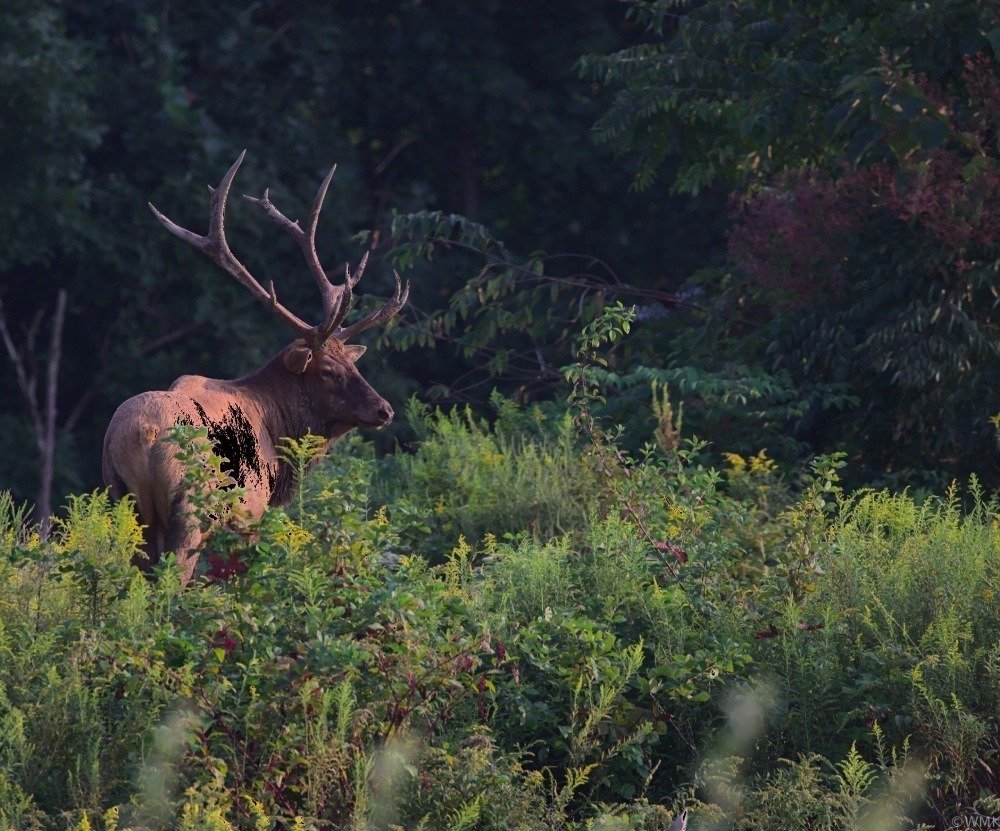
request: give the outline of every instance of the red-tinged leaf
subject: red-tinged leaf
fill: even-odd
[[[777,637],[779,633],[779,631],[773,622],[768,629],[759,631],[753,636],[757,639],[765,639]]]

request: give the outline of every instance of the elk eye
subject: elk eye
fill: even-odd
[[[332,379],[335,375],[333,371],[329,369],[324,369],[321,376],[327,379]]]

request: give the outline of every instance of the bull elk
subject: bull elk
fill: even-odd
[[[182,486],[183,471],[164,435],[177,424],[204,425],[220,456],[228,458],[228,472],[245,491],[245,506],[250,517],[259,516],[267,506],[287,503],[292,479],[276,452],[285,438],[300,438],[308,432],[324,437],[327,445],[357,426],[380,428],[392,422],[393,409],[362,377],[355,365],[366,347],[347,343],[348,339],[394,317],[408,300],[409,284],[403,289],[397,272],[394,294],[382,307],[350,325],[343,325],[368,258],[367,252],[353,275],[347,266],[342,286],[330,282],[315,249],[315,233],[322,206],[335,166],[318,190],[304,227],[290,220],[270,202],[268,189],[260,199],[245,196],[297,241],[322,298],[323,319],[311,327],[279,302],[272,282],[266,291],[229,249],[224,230],[227,201],[232,181],[247,151],[243,152],[211,194],[208,235],[200,236],[177,225],[149,204],[154,214],[167,230],[203,252],[294,331],[298,337],[258,370],[235,380],[218,380],[192,375],[181,376],[165,391],[147,391],[125,401],[114,414],[104,440],[102,475],[113,496],[133,495],[145,528],[145,568],[156,564],[165,552],[175,552],[185,584],[194,574],[201,537]]]

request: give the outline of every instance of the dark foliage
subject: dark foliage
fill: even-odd
[[[154,2],[67,4],[52,0],[30,6],[11,4],[0,27],[5,87],[0,173],[4,186],[0,294],[16,337],[63,287],[70,295],[59,394],[61,452],[57,460],[57,492],[99,482],[100,438],[116,404],[140,390],[164,387],[185,371],[232,378],[256,367],[289,337],[237,287],[201,257],[163,233],[144,206],[150,200],[186,227],[201,228],[206,220],[197,188],[217,180],[243,147],[250,150],[240,180],[243,191],[258,196],[266,185],[294,219],[332,162],[339,164],[319,232],[318,248],[328,268],[359,259],[365,247],[351,236],[364,229],[375,252],[365,287],[375,300],[391,291],[391,272],[381,259],[393,213],[428,209],[458,212],[494,227],[519,249],[580,252],[613,262],[630,279],[661,287],[678,283],[721,238],[708,229],[691,248],[682,204],[627,194],[628,171],[609,164],[609,154],[591,142],[588,128],[603,105],[603,87],[577,77],[572,65],[583,51],[619,49],[634,34],[614,2],[550,3],[538,10],[491,2],[456,7],[424,3],[357,2],[328,7],[277,2],[197,5]],[[440,349],[404,355],[373,351],[365,358],[365,373],[397,403],[436,384],[464,400],[485,401],[489,389],[461,379],[480,359],[465,357],[444,339]],[[317,302],[295,246],[237,198],[228,219],[235,252],[264,280],[273,278],[284,301],[307,317]],[[2,485],[27,498],[35,495],[34,459],[23,457],[27,426],[11,367],[0,367]],[[415,264],[409,325],[440,309],[469,274],[467,262]]]

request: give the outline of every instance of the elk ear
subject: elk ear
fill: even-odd
[[[348,360],[354,363],[365,353],[367,347],[363,345],[352,345],[344,345],[344,353]]]
[[[290,372],[297,375],[303,375],[312,358],[312,349],[306,345],[296,343],[287,348],[284,358],[284,366]]]

